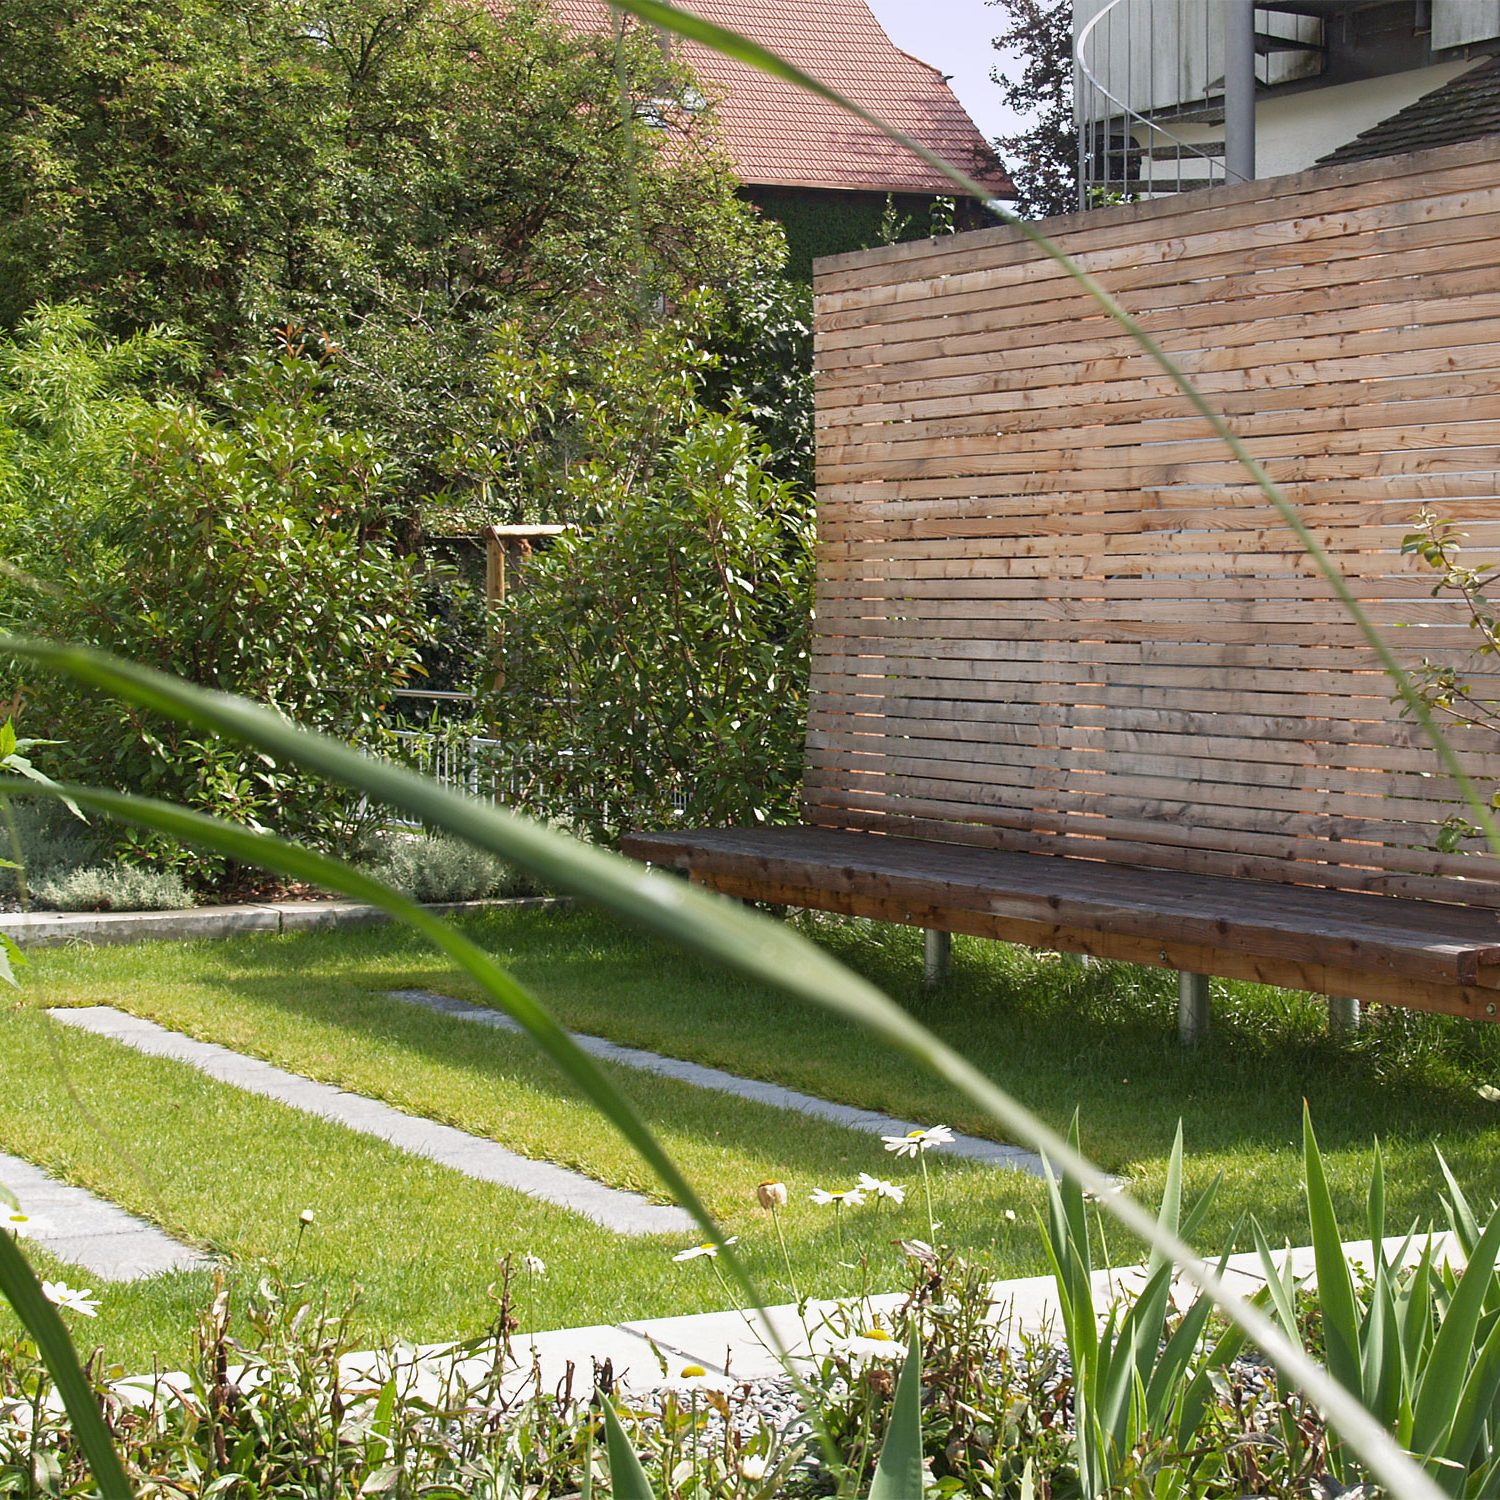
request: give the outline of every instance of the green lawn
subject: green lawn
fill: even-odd
[[[486,1292],[505,1253],[541,1255],[550,1270],[521,1292],[522,1325],[539,1328],[717,1307],[726,1299],[706,1262],[672,1263],[684,1240],[625,1240],[560,1211],[208,1080],[193,1071],[48,1022],[41,1006],[107,1003],[641,1191],[656,1191],[641,1167],[523,1040],[385,999],[380,990],[415,985],[480,999],[445,963],[399,929],[37,954],[26,968],[20,1000],[0,1017],[0,1148],[15,1151],[245,1265],[289,1255],[304,1206],[317,1214],[293,1270],[340,1301],[357,1282],[368,1335],[433,1339],[479,1331],[492,1311]],[[1242,1213],[1255,1212],[1273,1238],[1304,1242],[1298,1148],[1301,1099],[1308,1098],[1352,1227],[1375,1134],[1385,1147],[1392,1221],[1437,1211],[1434,1140],[1479,1202],[1500,1195],[1500,1108],[1479,1093],[1500,1062],[1500,1032],[1383,1011],[1353,1046],[1324,1038],[1321,1008],[1305,998],[1235,986],[1236,1005],[1219,1005],[1213,1039],[1191,1055],[1176,1046],[1172,976],[1120,967],[1083,970],[1027,951],[959,940],[953,981],[938,997],[921,995],[919,933],[824,921],[808,928],[1057,1126],[1080,1108],[1085,1149],[1149,1198],[1157,1191],[1177,1117],[1184,1120],[1192,1184],[1224,1171],[1227,1185],[1203,1240],[1219,1244]],[[468,925],[574,1028],[907,1117],[992,1135],[979,1114],[850,1027],[579,910],[509,910]],[[773,1299],[789,1295],[770,1224],[752,1200],[757,1181],[780,1177],[792,1190],[785,1223],[798,1285],[821,1295],[894,1284],[893,1236],[927,1233],[918,1190],[899,1211],[866,1208],[847,1215],[848,1253],[841,1259],[830,1213],[807,1202],[813,1186],[846,1186],[860,1170],[918,1183],[873,1137],[622,1069],[619,1078],[744,1249]],[[1040,1187],[1019,1174],[931,1158],[942,1234],[1010,1275],[1043,1269],[1033,1218]],[[193,1310],[207,1301],[207,1274],[108,1288],[94,1333],[112,1358],[131,1366],[181,1359]]]

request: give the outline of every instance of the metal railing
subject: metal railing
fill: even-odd
[[[532,809],[542,789],[585,773],[571,748],[542,753],[530,745],[519,745],[483,734],[411,724],[391,729],[392,737],[404,748],[402,759],[446,788],[480,801],[522,810]],[[473,694],[403,689],[395,694],[398,699],[474,705]],[[673,787],[670,794],[674,816],[682,816],[687,806],[687,792]]]
[[[1155,0],[1111,0],[1081,28],[1075,47],[1075,105],[1078,128],[1078,172],[1080,208],[1112,201],[1180,192],[1227,181],[1227,170],[1217,151],[1183,138],[1114,90],[1128,91],[1142,63],[1146,78],[1154,78],[1159,58]],[[1222,117],[1224,74],[1221,56],[1215,78],[1210,26],[1203,25],[1201,71],[1204,92],[1195,112],[1216,124]],[[1180,69],[1181,28],[1165,33],[1160,40],[1172,49],[1174,65]],[[1179,107],[1174,116],[1179,124],[1194,112]]]

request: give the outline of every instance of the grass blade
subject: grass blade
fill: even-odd
[[[29,1331],[61,1397],[75,1436],[102,1496],[127,1497],[133,1492],[62,1318],[45,1294],[27,1259],[11,1234],[0,1230],[0,1289]]]
[[[1304,1100],[1304,1173],[1328,1368],[1331,1374],[1353,1393],[1362,1391],[1362,1375],[1359,1353],[1360,1318],[1349,1267],[1308,1108]]]
[[[609,1465],[611,1500],[656,1500],[649,1479],[629,1438],[620,1422],[612,1401],[605,1396],[601,1402],[606,1435],[606,1451]]]
[[[1278,1322],[1289,1339],[1300,1339],[1295,1309],[1289,1254],[1283,1271],[1276,1266],[1272,1252],[1258,1221],[1251,1219],[1252,1234],[1265,1276],[1266,1290]]]
[[[1484,1231],[1464,1271],[1435,1338],[1414,1402],[1412,1446],[1418,1454],[1437,1450],[1454,1423],[1462,1397],[1479,1322],[1500,1251],[1500,1213],[1496,1213]]]
[[[1466,1197],[1448,1165],[1441,1151],[1437,1150],[1436,1154],[1446,1187],[1444,1202],[1451,1229],[1458,1239],[1465,1256],[1471,1256],[1482,1235],[1477,1219]]]
[[[922,1350],[920,1332],[914,1319],[909,1351],[898,1379],[890,1421],[867,1500],[911,1500],[922,1495],[924,1488],[923,1453],[921,1418],[921,1380]]]
[[[1400,1331],[1389,1276],[1382,1258],[1377,1258],[1369,1308],[1362,1334],[1362,1388],[1366,1406],[1387,1426],[1394,1424],[1399,1403],[1403,1363],[1399,1346]]]
[[[1423,1246],[1417,1267],[1402,1292],[1399,1306],[1402,1325],[1402,1347],[1404,1386],[1409,1390],[1414,1389],[1432,1337],[1432,1318],[1434,1263],[1434,1244],[1430,1233]]]
[[[1444,1455],[1467,1472],[1492,1456],[1487,1453],[1476,1453],[1495,1420],[1497,1399],[1500,1395],[1500,1323],[1495,1323],[1481,1347],[1468,1377],[1444,1446]]]
[[[1181,1201],[1183,1134],[1182,1122],[1179,1117],[1170,1154],[1158,1220],[1164,1232],[1170,1235],[1177,1235],[1181,1218]],[[1148,1272],[1155,1272],[1165,1259],[1159,1251],[1153,1248],[1148,1261]]]

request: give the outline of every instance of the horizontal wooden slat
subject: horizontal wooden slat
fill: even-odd
[[[1486,188],[1495,182],[1494,164],[1500,154],[1493,139],[1344,168],[1325,169],[1192,195],[1178,201],[1140,204],[1104,212],[1064,215],[1039,226],[1069,246],[1070,253],[1088,254],[1111,250],[1138,262],[1134,247],[1150,246],[1156,259],[1172,259],[1197,234],[1215,235],[1243,229],[1245,239],[1275,242],[1279,226],[1299,227],[1333,206],[1363,205],[1367,211]],[[1000,227],[966,236],[909,244],[825,259],[815,269],[815,286],[832,311],[836,296],[868,297],[887,286],[899,286],[937,277],[952,279],[978,268],[1036,263],[1040,275],[1053,271],[1019,230]],[[1408,222],[1422,222],[1422,215],[1411,212]]]

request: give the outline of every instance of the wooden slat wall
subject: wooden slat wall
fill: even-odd
[[[1399,715],[1388,681],[1299,545],[1153,363],[1016,230],[997,230],[822,260],[816,278],[819,586],[805,800],[807,822],[1200,872],[1500,906],[1500,863],[1487,855],[1437,852],[1436,827],[1460,806],[1420,733]],[[1184,365],[1293,500],[1405,660],[1455,662],[1500,696],[1496,664],[1475,658],[1462,604],[1430,595],[1431,575],[1399,550],[1423,504],[1465,524],[1474,561],[1500,557],[1500,137],[1485,142],[1051,222],[1048,228]],[[1500,786],[1500,739],[1464,729],[1453,738],[1482,787]]]

